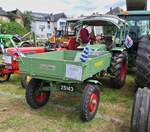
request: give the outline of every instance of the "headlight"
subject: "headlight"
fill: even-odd
[[[5,55],[5,53],[2,57],[2,59],[4,60],[4,64],[5,63],[11,64],[12,62],[12,57],[8,55]]]

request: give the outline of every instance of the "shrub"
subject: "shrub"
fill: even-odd
[[[27,29],[16,22],[7,22],[9,23],[3,22],[2,21],[0,22],[1,26],[0,29],[1,27],[1,33],[10,34],[14,34],[23,35],[27,33],[29,31]]]

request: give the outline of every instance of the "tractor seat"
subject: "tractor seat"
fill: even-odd
[[[81,43],[82,43],[85,44],[83,43],[88,43],[90,38],[90,35],[87,29],[85,28],[81,28],[80,31],[80,37]]]
[[[76,37],[71,37],[68,42],[67,48],[70,50],[75,50],[77,48]]]
[[[113,40],[112,41],[112,36],[105,36],[104,38],[107,48],[110,49],[112,48]]]
[[[70,37],[68,41],[67,42],[63,42],[63,44],[60,49],[76,50],[75,49],[77,48],[76,37]]]

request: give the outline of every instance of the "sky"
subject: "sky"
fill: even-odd
[[[57,13],[64,12],[69,16],[78,16],[82,14],[86,15],[91,14],[94,12],[105,13],[110,10],[110,7],[114,8],[114,7],[118,6],[126,10],[125,0],[0,0],[0,5],[4,10],[9,11],[17,8],[18,9],[22,11],[24,11],[29,10],[34,12],[51,13]],[[150,9],[150,2],[148,2],[148,9]]]

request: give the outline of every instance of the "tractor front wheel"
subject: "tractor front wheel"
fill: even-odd
[[[88,121],[94,118],[95,115],[97,111],[99,105],[100,97],[100,90],[98,86],[93,84],[87,84],[84,89],[81,103],[81,119],[84,121]]]
[[[127,65],[128,61],[127,52],[124,52],[120,53],[114,53],[113,55],[110,69],[112,77],[110,78],[110,82],[112,86],[112,87],[116,88],[120,89],[119,88],[123,87],[124,84],[126,79]]]
[[[48,102],[50,94],[50,91],[43,91],[40,89],[42,86],[46,86],[47,85],[42,83],[44,82],[41,80],[32,78],[26,90],[26,100],[29,105],[33,108],[35,109],[39,108],[43,106]]]

